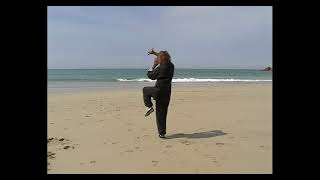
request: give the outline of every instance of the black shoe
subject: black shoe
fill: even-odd
[[[159,134],[160,139],[161,138],[165,138],[165,135],[163,135]]]
[[[145,117],[146,117],[151,114],[154,110],[153,107],[150,107],[147,111],[145,115]]]

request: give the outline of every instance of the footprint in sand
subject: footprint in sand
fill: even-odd
[[[160,162],[154,160],[152,161],[152,165],[153,167],[158,166],[156,165]]]
[[[49,151],[48,153],[47,151],[47,158],[52,159],[54,159],[56,154],[57,153],[53,153]]]
[[[181,143],[186,145],[190,145],[190,142],[185,140],[184,141],[180,141]]]
[[[219,161],[215,160],[210,161],[216,165],[216,167],[221,167],[222,165],[223,164],[219,163]]]
[[[261,145],[259,146],[261,150],[268,150],[268,146],[267,148],[265,145]]]
[[[49,144],[56,143],[54,144],[59,143],[60,143],[64,141],[64,140],[69,141],[64,138],[59,138],[61,139],[51,137],[47,139],[47,143],[51,143]]]
[[[220,146],[224,145],[224,143],[216,143],[216,145]]]
[[[67,150],[70,149],[74,149],[74,146],[72,146],[66,145],[68,146],[64,146],[63,149]]]
[[[59,138],[61,139],[51,137],[47,139],[48,146],[49,145],[54,145],[54,146],[58,145],[62,147],[62,149],[66,149],[64,150],[70,149],[74,149],[74,146],[71,146],[70,143],[71,143],[70,140],[69,140],[65,138]],[[74,144],[77,145],[79,144]],[[59,149],[61,149],[60,147]]]

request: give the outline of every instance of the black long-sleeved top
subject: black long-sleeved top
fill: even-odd
[[[174,65],[170,62],[167,63],[159,65],[161,66],[155,67],[158,65],[154,65],[147,73],[147,75],[150,79],[155,80],[157,80],[155,86],[156,87],[160,89],[160,92],[165,93],[165,92],[170,93],[171,93],[171,84],[174,73]]]

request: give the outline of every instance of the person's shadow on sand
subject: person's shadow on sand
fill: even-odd
[[[228,134],[223,132],[224,131],[218,130],[211,130],[213,131],[208,131],[196,133],[189,134],[179,133],[171,135],[166,136],[166,139],[183,138],[196,139],[205,138],[209,138],[219,136],[220,136]]]

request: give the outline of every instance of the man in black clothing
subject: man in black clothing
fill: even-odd
[[[171,57],[167,51],[161,51],[158,53],[152,48],[148,53],[148,55],[151,54],[157,55],[154,61],[154,65],[148,70],[147,75],[150,79],[157,81],[154,87],[144,87],[143,90],[144,105],[148,108],[145,116],[149,115],[154,111],[152,102],[151,97],[156,101],[156,118],[159,136],[161,138],[165,138],[166,130],[166,120],[167,112],[170,100],[171,92],[171,84],[174,73],[174,66],[171,61]]]

